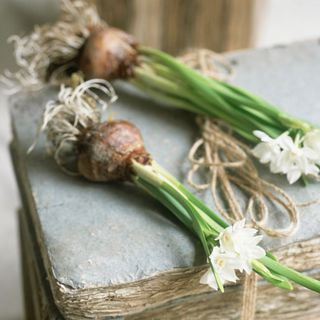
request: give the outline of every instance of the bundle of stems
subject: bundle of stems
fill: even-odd
[[[138,48],[139,56],[139,61],[138,65],[134,67],[134,75],[130,80],[131,83],[146,93],[158,100],[170,106],[174,106],[183,109],[199,114],[220,119],[226,123],[240,136],[249,142],[254,143],[259,142],[259,139],[252,133],[257,130],[263,131],[271,137],[275,138],[279,136],[284,132],[289,131],[294,136],[299,133],[303,134],[311,130],[314,127],[309,123],[296,118],[283,111],[278,107],[258,96],[244,89],[221,80],[209,78],[184,64],[177,59],[159,50],[141,46]]]

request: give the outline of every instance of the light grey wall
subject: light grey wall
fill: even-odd
[[[10,140],[10,136],[9,119],[7,109],[6,99],[0,92],[0,320],[17,320],[23,318],[22,295],[18,243],[16,213],[19,203],[17,191],[8,151],[8,144]],[[7,45],[6,39],[12,34],[21,34],[32,28],[34,22],[41,23],[49,19],[53,19],[57,15],[58,7],[58,1],[40,0],[0,0],[0,73],[5,68],[11,68],[13,64],[12,50],[11,46]]]
[[[13,34],[23,34],[32,29],[34,24],[40,24],[54,19],[58,14],[58,6],[59,0],[0,0],[0,67],[0,71],[13,65],[12,48],[7,43],[7,38]]]
[[[256,47],[262,47],[271,46],[277,44],[316,38],[320,36],[320,0],[257,0],[257,9],[260,9],[260,13],[258,13],[256,17],[257,21],[256,40]]]

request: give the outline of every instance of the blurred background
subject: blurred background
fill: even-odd
[[[248,48],[263,47],[320,37],[320,0],[184,0],[97,0],[97,4],[102,15],[110,24],[127,30],[133,33],[140,42],[160,48],[176,55],[188,47],[206,47],[219,52]],[[23,308],[19,256],[18,228],[16,218],[16,211],[19,206],[19,200],[7,146],[11,137],[7,103],[4,94],[0,92],[0,251],[0,320],[17,320],[23,318]],[[12,49],[6,42],[7,37],[12,34],[22,34],[31,30],[33,25],[56,20],[59,12],[59,0],[0,0],[0,72],[7,68],[14,69],[14,63],[12,55]]]

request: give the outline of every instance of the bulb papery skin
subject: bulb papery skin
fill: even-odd
[[[147,164],[151,161],[150,156],[145,149],[143,140],[141,135],[139,129],[129,122],[124,120],[117,120],[100,123],[86,131],[80,141],[78,157],[78,169],[81,175],[89,180],[102,182],[113,181],[123,181],[131,179],[131,171],[132,160],[142,164]]]
[[[110,80],[113,79],[125,79],[131,77],[133,74],[133,67],[137,62],[137,43],[132,36],[118,29],[105,26],[100,26],[94,28],[82,48],[78,60],[79,68],[84,74],[86,79],[98,78]]]

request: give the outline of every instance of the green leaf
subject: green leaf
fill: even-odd
[[[269,252],[266,252],[266,256],[267,256],[275,261],[279,262],[278,261],[278,259],[271,251],[267,251]]]

